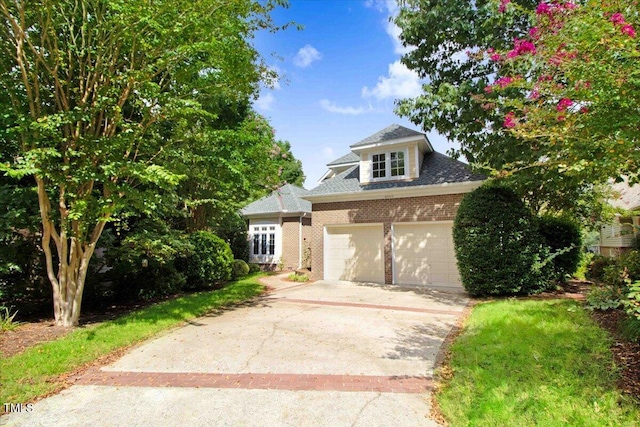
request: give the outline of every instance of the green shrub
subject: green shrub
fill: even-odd
[[[494,184],[483,186],[465,195],[460,204],[454,223],[453,233],[455,250],[460,274],[464,288],[473,296],[528,294],[538,292],[546,288],[549,284],[542,261],[548,257],[538,231],[534,218],[529,210],[512,190]]]
[[[249,273],[253,274],[261,271],[260,265],[255,263],[250,263],[249,266]]]
[[[249,265],[243,260],[239,259],[235,259],[233,262],[232,267],[232,276],[234,279],[243,277],[249,274]]]
[[[580,250],[582,243],[580,226],[573,220],[568,218],[545,215],[538,218],[538,224],[539,232],[543,238],[546,245],[549,247],[551,256],[551,276],[553,280],[565,282],[567,276],[572,276],[576,272],[581,259]]]
[[[635,282],[628,284],[628,292],[625,299],[622,300],[622,302],[626,311],[630,316],[635,317],[640,322],[640,281],[635,281]]]
[[[210,288],[229,280],[232,274],[233,254],[228,244],[223,240],[211,232],[203,231],[197,231],[189,235],[189,242],[194,246],[193,254],[178,261],[179,268],[185,275],[187,280],[186,289],[197,289]]]
[[[603,281],[605,269],[607,267],[615,264],[616,263],[615,259],[601,255],[597,254],[593,256],[593,257],[586,274],[587,279],[595,281]]]
[[[580,261],[578,265],[577,269],[574,275],[577,279],[584,280],[587,278],[588,270],[592,260],[593,260],[594,255],[592,252],[584,251],[584,250],[580,252]]]
[[[627,276],[629,280],[633,281],[640,280],[640,250],[635,249],[622,253],[618,259],[617,262],[621,269],[625,271]]]
[[[309,281],[309,276],[305,274],[291,273],[288,277],[289,280],[297,282],[305,282]]]
[[[586,297],[586,308],[592,310],[606,310],[621,308],[622,302],[621,301],[625,294],[624,287],[601,284],[597,284],[590,290]]]

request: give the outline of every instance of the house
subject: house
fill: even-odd
[[[468,165],[435,152],[425,134],[399,125],[392,125],[352,145],[350,153],[328,164],[329,171],[324,175],[319,185],[301,197],[312,202],[312,278],[395,284],[441,286],[461,286],[453,247],[452,228],[454,218],[462,196],[480,186],[485,177],[472,172]]]
[[[261,265],[265,269],[271,270],[277,267],[289,270],[309,267],[310,259],[311,213],[311,202],[300,198],[309,192],[304,189],[290,184],[286,184],[270,194],[248,205],[240,211],[242,215],[248,222],[248,232],[250,248],[249,262]]]
[[[617,256],[622,252],[629,249],[633,246],[634,240],[640,233],[640,184],[630,186],[626,180],[612,185],[615,198],[608,202],[614,207],[624,213],[622,214],[617,214],[611,223],[602,225],[600,231],[600,239],[599,250],[602,255],[611,256]]]

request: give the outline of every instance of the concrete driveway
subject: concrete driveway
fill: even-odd
[[[325,281],[301,285],[281,281],[282,276],[267,278],[274,291],[251,306],[240,308],[215,316],[203,317],[137,347],[112,364],[83,374],[72,386],[59,394],[36,403],[31,412],[16,413],[0,418],[0,424],[11,426],[295,426],[437,426],[429,417],[433,367],[441,344],[458,319],[468,301],[462,293]]]

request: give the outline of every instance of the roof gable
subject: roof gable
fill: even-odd
[[[350,146],[352,148],[358,148],[370,145],[383,143],[405,138],[416,137],[421,137],[426,138],[424,134],[397,124],[394,124]]]
[[[327,164],[328,167],[341,165],[358,162],[360,160],[360,156],[355,153],[351,152]]]
[[[269,195],[253,202],[246,206],[241,211],[241,215],[246,216],[272,214],[276,215],[298,213],[311,213],[311,202],[300,198],[310,192],[306,189],[289,184],[286,184],[274,191]]]

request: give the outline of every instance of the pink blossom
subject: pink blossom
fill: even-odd
[[[500,13],[504,13],[506,10],[506,6],[512,1],[510,0],[501,0],[500,6],[499,7],[499,11]]]
[[[538,81],[544,82],[542,81],[550,81],[554,78],[552,76],[548,74],[544,74],[544,75],[539,76]]]
[[[488,50],[487,48],[487,53],[489,54],[493,54],[495,51],[495,49],[493,48],[489,48]]]
[[[621,28],[621,32],[626,35],[632,38],[635,38],[636,34],[636,32],[632,25],[628,24],[626,24]]]
[[[511,77],[507,76],[503,77],[502,77],[497,80],[496,79],[495,85],[497,85],[504,89],[506,87],[514,81],[515,80]]]
[[[565,2],[563,5],[564,8],[570,10],[576,9],[577,7],[577,5],[571,2]]]
[[[588,107],[584,106],[580,109],[580,110],[581,113],[585,114],[589,112],[589,111]]]
[[[529,31],[529,35],[532,39],[536,40],[538,39],[540,35],[540,31],[539,28],[535,27],[532,27]]]
[[[557,111],[563,111],[565,110],[572,105],[573,105],[573,101],[571,99],[567,98],[562,98],[558,103],[557,107]]]
[[[528,53],[535,54],[536,50],[535,45],[531,42],[527,40],[523,39],[519,39],[515,38],[514,41],[514,49],[508,52],[507,55],[508,58],[512,58]]]
[[[512,128],[516,126],[517,122],[515,118],[515,113],[513,112],[509,112],[505,117],[503,124],[503,127],[508,128]]]
[[[496,61],[496,62],[501,60],[501,55],[499,54],[494,54],[490,56],[490,58],[492,61]]]
[[[566,118],[567,117],[563,114],[562,114],[558,116],[557,119],[559,121],[564,121]]]
[[[611,16],[610,21],[614,23],[614,25],[623,25],[625,24],[625,20],[622,14],[620,13],[615,13]]]
[[[539,90],[537,89],[533,89],[529,96],[530,99],[534,99],[535,100],[539,98],[540,96]]]
[[[540,15],[544,14],[548,15],[552,14],[553,10],[553,8],[550,4],[546,3],[541,3],[537,6],[536,10],[536,14]]]
[[[484,88],[485,93],[489,94],[490,92],[491,94],[493,90],[493,86],[491,85],[489,85]]]

